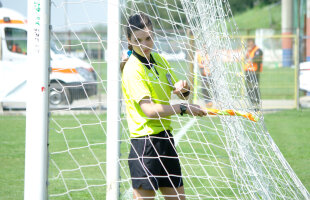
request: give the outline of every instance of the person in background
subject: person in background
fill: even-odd
[[[131,141],[131,149],[129,155],[128,162],[132,183],[134,199],[146,199],[150,200],[155,198],[155,191],[159,189],[167,200],[184,200],[185,198],[181,168],[172,133],[171,116],[179,114],[181,115],[188,114],[195,116],[204,116],[208,113],[198,105],[190,104],[170,104],[171,93],[177,94],[180,99],[188,99],[190,92],[189,84],[184,80],[178,80],[166,59],[157,53],[152,51],[154,43],[153,26],[151,21],[148,16],[142,13],[138,13],[128,17],[127,36],[129,47],[129,58],[125,58],[121,63],[120,67],[122,71],[122,89],[126,106],[127,118]]]
[[[256,109],[257,109],[260,103],[259,90],[258,86],[259,86],[260,73],[262,72],[263,68],[263,52],[255,43],[254,39],[248,39],[247,42],[247,47],[246,60],[244,68],[247,85],[246,83],[248,96],[249,96],[252,103]],[[254,77],[250,75],[254,73]]]
[[[208,56],[203,54],[201,51],[197,51],[196,54],[196,60],[198,64],[199,70],[200,68],[200,73],[202,77],[201,85],[202,89],[203,98],[205,102],[205,104],[207,108],[211,108],[213,106],[213,102],[211,101],[210,84],[210,69],[208,66],[208,61],[209,63]]]

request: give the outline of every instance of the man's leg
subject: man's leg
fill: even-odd
[[[185,197],[184,186],[182,186],[177,188],[169,187],[161,187],[159,188],[162,194],[165,195],[165,200],[185,200]]]
[[[246,71],[246,85],[247,95],[248,95],[250,100],[254,107],[256,107],[257,101],[257,91],[258,91],[256,86],[257,82],[256,76],[255,72],[250,71]]]
[[[155,191],[153,190],[146,190],[141,188],[143,187],[138,188],[140,189],[133,189],[133,199],[136,200],[153,200],[155,197]]]
[[[257,72],[255,73],[256,77],[256,86],[258,86],[254,88],[255,98],[255,102],[258,109],[260,102],[260,97],[259,82],[260,75],[259,73],[261,72]]]

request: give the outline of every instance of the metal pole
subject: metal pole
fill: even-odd
[[[299,110],[299,105],[300,107],[299,100],[299,45],[300,41],[299,41],[300,39],[298,35],[299,35],[299,30],[296,30],[295,43],[295,51],[294,49],[295,55],[295,97],[296,105],[296,109]]]
[[[298,17],[297,22],[297,28],[296,32],[297,38],[296,44],[297,42],[297,57],[295,58],[297,62],[296,63],[296,109],[299,110],[300,106],[299,89],[299,82],[300,60],[300,13],[300,0],[297,0],[297,13]]]
[[[282,35],[284,36],[282,40],[282,45],[283,59],[282,63],[283,67],[291,67],[292,63],[292,38],[285,36],[292,35],[293,27],[293,0],[282,0]]]
[[[194,37],[192,32],[189,28],[187,31],[187,35],[189,39],[189,50],[190,48],[189,55],[188,54],[190,62],[189,64],[190,86],[193,87],[194,85],[194,76],[193,78],[194,70],[194,62],[196,62],[195,58],[194,57],[194,52],[193,54],[195,44],[194,39]],[[193,103],[193,98],[189,99],[189,102],[192,103]]]
[[[306,5],[307,5],[306,24],[306,61],[310,61],[310,0],[307,0]]]
[[[98,55],[97,60],[98,58],[99,68],[98,67],[99,80],[100,80],[102,76],[102,68],[103,66],[101,62],[101,53],[102,43],[101,38],[98,45],[98,52],[97,50]],[[102,106],[101,104],[102,100],[101,96],[102,98],[102,92],[103,94],[101,87],[102,89],[102,84],[100,83],[102,82],[96,83],[97,85],[97,93],[98,91],[97,95],[99,103],[98,104],[98,110],[101,111],[102,111]]]
[[[40,200],[47,199],[47,187],[48,153],[48,114],[49,108],[48,101],[49,87],[48,89],[50,60],[50,32],[49,28],[50,24],[50,0],[28,0],[28,18],[27,61],[32,68],[29,71],[27,79],[27,86],[28,94],[26,120],[26,136],[25,161],[24,200]]]
[[[108,66],[107,73],[107,141],[106,139],[107,145],[106,157],[107,159],[106,171],[107,177],[107,188],[106,199],[111,199],[115,200],[119,198],[119,154],[120,150],[119,148],[120,130],[119,126],[120,116],[120,75],[119,71],[120,67],[120,13],[119,0],[108,0],[108,19],[107,52],[108,50],[107,61]]]
[[[69,27],[69,20],[66,14],[69,12],[68,9],[68,1],[66,0],[64,0],[65,6],[65,17],[64,15],[65,19],[65,24],[68,40],[68,49],[67,49],[70,54],[71,52],[71,33]]]

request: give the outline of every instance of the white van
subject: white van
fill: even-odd
[[[25,75],[27,71],[32,70],[31,64],[27,64],[27,21],[25,17],[13,10],[6,8],[0,8],[0,103],[9,102],[25,102],[27,94],[26,87],[25,88],[27,78]],[[65,55],[64,53],[56,49],[55,45],[51,42],[51,68],[52,70],[50,76],[50,105],[56,105],[71,104],[74,100],[81,99],[97,94],[96,74],[95,73],[92,66],[86,62],[76,58]],[[33,73],[37,73],[34,70]]]
[[[300,79],[299,77],[300,85],[300,90],[304,91],[308,96],[310,93],[310,62],[302,62],[304,63],[300,63]]]

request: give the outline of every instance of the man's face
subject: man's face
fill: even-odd
[[[133,46],[133,50],[140,55],[144,57],[149,58],[151,52],[154,44],[153,39],[153,34],[151,29],[146,27],[142,30],[138,30],[134,31],[134,34],[132,34],[131,38],[128,39],[128,42]]]
[[[255,45],[254,41],[250,40],[248,41],[247,42],[247,48],[248,50],[252,50],[253,49]]]

